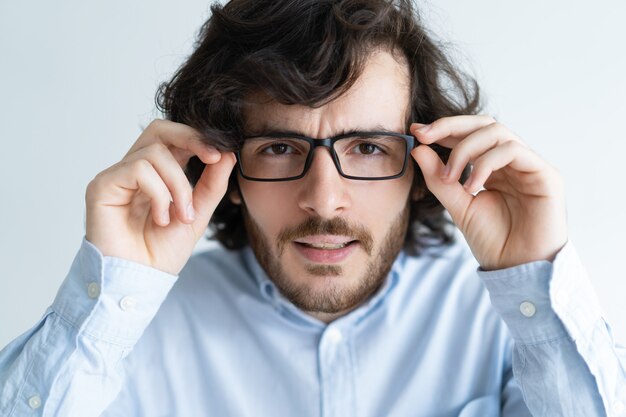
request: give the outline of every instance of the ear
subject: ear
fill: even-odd
[[[236,205],[241,205],[242,201],[242,199],[240,193],[238,189],[233,189],[229,194],[228,196],[231,202],[232,203]]]

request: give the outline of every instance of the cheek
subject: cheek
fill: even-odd
[[[410,195],[412,175],[408,178],[405,176],[396,180],[382,181],[367,184],[361,192],[353,194],[353,198],[354,206],[351,214],[349,215],[352,220],[366,226],[374,235],[376,240],[381,239],[387,232],[392,223],[405,208]]]
[[[250,215],[266,235],[269,238],[276,236],[285,226],[291,224],[289,220],[295,217],[294,210],[298,208],[296,202],[292,200],[293,193],[289,193],[288,183],[279,184],[275,183],[266,183],[240,180],[240,189],[248,211]]]
[[[414,174],[414,170],[412,164],[408,164],[405,175],[397,179],[371,182],[365,186],[365,192],[362,196],[363,200],[362,204],[370,211],[376,209],[382,214],[384,218],[388,217],[392,218],[404,208],[411,191]]]

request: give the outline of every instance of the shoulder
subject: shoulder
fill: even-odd
[[[462,235],[459,235],[454,243],[448,245],[430,248],[418,256],[404,256],[398,270],[399,278],[398,283],[399,287],[397,305],[409,309],[418,308],[421,312],[425,311],[416,305],[427,306],[427,311],[439,312],[443,314],[450,313],[473,316],[477,314],[492,316],[491,304],[486,289],[477,273],[479,265]]]
[[[405,255],[401,267],[403,276],[413,277],[413,279],[418,279],[421,277],[437,277],[437,281],[447,284],[454,282],[469,280],[473,282],[480,282],[476,272],[479,265],[463,236],[459,232],[455,236],[455,240],[452,244],[431,247],[426,249],[423,253],[418,256],[413,256]]]
[[[258,285],[246,257],[246,249],[238,250],[229,250],[220,245],[216,244],[194,253],[179,274],[179,278],[172,291],[172,297],[182,296],[187,297],[200,293],[206,296],[213,294],[219,296],[246,293],[250,294],[258,293]]]
[[[232,321],[239,320],[241,312],[254,308],[262,308],[266,302],[263,297],[256,279],[250,268],[250,261],[246,255],[246,249],[230,251],[218,245],[211,245],[211,247],[194,253],[179,274],[179,277],[162,304],[150,327],[155,331],[174,327],[183,332],[190,328],[212,328],[227,325]]]
[[[203,336],[227,333],[232,329],[240,327],[244,312],[270,309],[263,298],[255,277],[246,258],[246,250],[231,251],[216,245],[208,249],[194,253],[180,273],[177,281],[172,288],[142,338],[143,348],[148,350],[158,346],[164,350],[166,344],[172,352],[185,348],[179,343]]]

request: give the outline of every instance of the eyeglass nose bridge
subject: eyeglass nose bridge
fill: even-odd
[[[329,153],[337,171],[339,175],[345,178],[349,178],[350,177],[343,173],[341,167],[339,159],[337,155],[333,146],[336,139],[332,138],[324,138],[320,139],[316,139],[309,141],[310,147],[301,176],[304,177],[308,173],[309,169],[312,164],[315,152],[315,149],[320,147],[328,149]]]

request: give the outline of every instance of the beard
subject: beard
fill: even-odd
[[[286,299],[303,311],[333,314],[350,311],[365,302],[381,287],[403,246],[409,221],[409,202],[393,220],[383,239],[377,252],[373,253],[374,242],[371,233],[362,225],[349,223],[343,218],[322,219],[318,217],[312,217],[298,225],[286,228],[279,233],[274,247],[243,205],[243,215],[250,245],[260,265]],[[362,248],[369,258],[364,272],[358,280],[342,279],[344,271],[340,265],[305,264],[305,269],[308,274],[315,276],[337,278],[325,279],[323,288],[318,286],[319,282],[299,283],[285,272],[280,260],[286,246],[299,237],[324,234],[349,236],[359,241]]]

